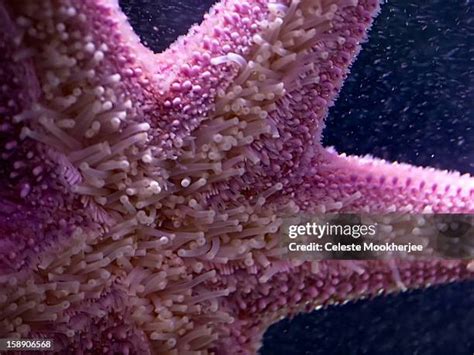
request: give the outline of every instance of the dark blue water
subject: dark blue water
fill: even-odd
[[[331,110],[324,133],[324,143],[342,152],[359,155],[370,154],[393,161],[397,160],[417,165],[474,173],[474,3],[468,0],[394,0],[385,4],[357,61],[335,107]],[[262,354],[339,354],[343,355],[360,354],[429,354],[473,355],[474,349],[474,282],[444,286],[426,291],[420,291],[332,307],[278,323],[266,332]],[[185,34],[192,24],[201,21],[203,15],[214,1],[208,0],[120,0],[121,6],[130,18],[131,23],[144,42],[156,52],[162,51],[180,35]]]
[[[365,44],[342,91],[339,99],[330,114],[323,142],[347,153],[359,155],[369,154],[392,161],[396,160],[422,166],[430,166],[474,174],[474,2],[467,0],[441,0],[419,1],[393,0],[385,4],[370,33],[370,41]]]

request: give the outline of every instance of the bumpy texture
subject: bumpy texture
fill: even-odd
[[[282,317],[327,304],[376,294],[472,277],[472,264],[459,261],[385,262],[381,261],[285,262],[276,234],[283,218],[301,210],[309,212],[474,212],[474,178],[367,158],[346,157],[324,149],[319,142],[324,121],[379,6],[376,0],[223,1],[214,7],[201,23],[161,54],[153,54],[142,46],[113,0],[0,1],[0,113],[1,117],[0,216],[0,337],[54,337],[59,352],[154,353],[255,353],[265,328]]]

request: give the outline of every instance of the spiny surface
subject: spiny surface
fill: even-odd
[[[468,263],[455,261],[385,262],[286,262],[277,235],[283,218],[302,210],[308,212],[368,211],[373,212],[474,212],[474,180],[468,176],[383,162],[375,159],[348,157],[324,149],[319,141],[324,121],[379,6],[376,0],[222,1],[195,27],[163,53],[153,54],[140,44],[114,0],[1,1],[1,102],[1,252],[0,336],[5,337],[55,337],[59,351],[149,353],[256,352],[265,328],[283,316],[327,304],[396,290],[473,277]]]

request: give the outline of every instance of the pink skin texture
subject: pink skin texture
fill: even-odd
[[[474,265],[465,260],[397,261],[303,261],[286,259],[277,237],[283,219],[302,212],[321,213],[349,212],[474,213],[474,179],[467,175],[382,161],[376,158],[344,156],[320,145],[325,119],[380,7],[377,0],[223,0],[211,9],[202,22],[162,53],[154,54],[140,43],[115,0],[0,0],[0,338],[55,338],[58,353],[191,354],[252,354],[258,352],[265,329],[280,318],[326,305],[397,291],[472,278]]]

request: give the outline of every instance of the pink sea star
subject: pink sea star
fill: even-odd
[[[154,54],[140,44],[114,0],[72,0],[16,1],[0,1],[0,112],[1,116],[0,267],[0,337],[54,337],[58,351],[145,353],[255,353],[265,328],[279,318],[326,304],[402,289],[472,277],[472,264],[462,261],[385,262],[381,261],[338,261],[304,262],[284,260],[276,234],[283,218],[302,210],[308,212],[474,212],[474,178],[367,158],[347,157],[321,147],[320,139],[323,123],[378,8],[377,0],[342,0],[222,1],[195,27],[163,53]]]

